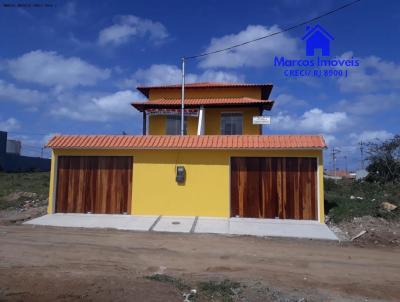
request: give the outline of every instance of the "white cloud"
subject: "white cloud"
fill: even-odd
[[[46,94],[43,93],[36,90],[26,89],[16,87],[13,83],[8,83],[0,79],[0,101],[11,101],[28,104],[37,103],[46,100],[47,98]]]
[[[206,71],[196,76],[197,75],[192,75],[193,79],[191,81],[189,77],[189,82],[204,82],[202,81],[209,82],[243,82],[244,80],[244,76],[236,73],[222,71],[210,70],[206,70]]]
[[[58,105],[51,110],[51,114],[57,116],[61,116],[75,120],[87,122],[90,121],[109,121],[113,119],[118,120],[128,116],[134,115],[136,111],[130,104],[134,101],[143,98],[138,92],[133,92],[129,90],[125,90],[123,91],[119,91],[113,94],[93,97],[87,94],[86,95],[72,96],[68,94],[62,95],[59,96],[59,100],[63,105]]]
[[[296,97],[290,94],[283,93],[278,95],[275,99],[274,110],[278,109],[279,110],[282,108],[304,107],[308,105],[308,102],[302,99]]]
[[[98,39],[98,43],[103,46],[111,44],[117,46],[126,43],[131,39],[135,37],[148,37],[152,41],[158,43],[164,40],[169,36],[167,30],[163,24],[159,22],[155,22],[151,20],[147,19],[140,18],[136,16],[130,15],[122,16],[117,18],[115,23],[109,27],[105,28],[99,32]]]
[[[181,71],[178,67],[174,65],[158,64],[155,64],[146,69],[138,69],[133,75],[130,80],[131,83],[135,85],[137,84],[156,85],[164,83],[167,84],[175,84],[181,82]]]
[[[110,71],[107,69],[102,69],[90,64],[79,58],[75,57],[66,58],[53,51],[47,51],[37,50],[25,54],[18,58],[8,61],[8,69],[12,76],[16,79],[48,86],[71,87],[80,85],[85,86],[95,85],[98,81],[107,79],[110,75]]]
[[[290,37],[284,33],[278,35],[236,48],[228,51],[207,56],[198,64],[203,68],[219,67],[234,68],[247,66],[254,67],[265,66],[272,65],[274,56],[293,56],[299,53],[298,40]],[[249,25],[246,29],[236,34],[232,34],[212,39],[204,52],[210,52],[238,44],[264,36],[268,35],[281,30],[277,25],[269,27],[258,25]]]
[[[350,92],[369,93],[379,91],[386,89],[400,89],[400,65],[389,61],[385,61],[381,58],[376,56],[369,56],[364,58],[360,58],[360,66],[349,69],[348,77],[342,77],[338,79],[339,89],[344,92]],[[353,52],[346,52],[340,57],[343,59],[349,59],[353,57]]]
[[[315,108],[305,112],[302,116],[297,116],[286,114],[281,112],[276,116],[272,116],[272,121],[271,128],[279,130],[288,130],[296,132],[304,132],[327,133],[333,133],[341,130],[349,125],[350,121],[348,115],[344,112],[325,112],[318,108]]]
[[[12,117],[5,120],[0,120],[0,131],[12,131],[17,129],[20,128],[20,124],[19,121]]]
[[[364,131],[360,133],[350,133],[349,137],[357,142],[362,142],[360,141],[366,142],[375,140],[379,139],[380,140],[385,140],[393,137],[395,135],[385,130],[373,130],[371,131]]]
[[[181,69],[174,65],[159,64],[155,64],[146,69],[139,69],[128,79],[121,83],[121,87],[134,87],[140,84],[143,85],[175,84],[181,83]],[[199,74],[190,73],[186,74],[185,79],[187,83],[190,83],[206,81],[227,82],[241,82],[244,80],[244,76],[232,72],[228,72],[213,70],[207,70]]]
[[[355,97],[351,100],[344,99],[339,101],[338,105],[341,109],[354,114],[359,115],[364,115],[375,114],[379,112],[395,109],[399,108],[400,104],[400,95],[393,92],[389,94],[368,94],[360,95]]]
[[[324,134],[324,139],[327,145],[330,146],[334,145],[337,141],[337,140],[336,136],[335,136],[331,134]]]

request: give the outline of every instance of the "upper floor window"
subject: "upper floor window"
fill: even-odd
[[[181,133],[181,116],[175,115],[177,116],[167,116],[166,134],[169,135],[180,135]],[[186,136],[187,132],[187,119],[185,116],[184,123],[184,133]]]
[[[221,113],[221,134],[224,135],[241,135],[243,131],[243,117],[242,113],[238,113],[234,112],[236,113]]]

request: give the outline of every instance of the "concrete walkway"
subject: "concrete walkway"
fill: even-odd
[[[122,230],[148,231],[167,232],[190,233],[208,233],[234,235],[249,235],[267,237],[287,237],[332,240],[338,240],[335,234],[324,224],[314,221],[285,220],[245,218],[224,218],[202,217],[186,216],[188,217],[155,216],[117,215],[89,214],[50,214],[25,222],[25,224],[65,227],[104,228],[110,228]]]

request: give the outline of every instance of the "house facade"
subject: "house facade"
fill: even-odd
[[[253,118],[271,110],[274,102],[269,99],[272,88],[271,84],[196,83],[185,86],[184,135],[180,135],[181,85],[137,87],[149,99],[144,102],[132,102],[132,106],[142,114],[143,135],[59,135],[52,138],[48,144],[52,151],[50,190],[48,213],[89,213],[145,215],[235,217],[311,220],[324,221],[323,170],[323,149],[327,146],[320,135],[264,135],[262,125],[253,124]]]

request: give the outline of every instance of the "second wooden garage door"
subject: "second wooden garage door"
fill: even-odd
[[[60,156],[58,159],[58,166],[56,196],[56,212],[63,213],[85,213],[108,214],[120,214],[130,212],[132,181],[132,168],[133,162],[132,157],[118,156]]]
[[[298,219],[316,220],[318,216],[317,209],[317,160],[314,158],[287,158],[281,157],[265,158],[244,157],[240,158],[232,158],[231,163],[231,216],[263,218]]]

